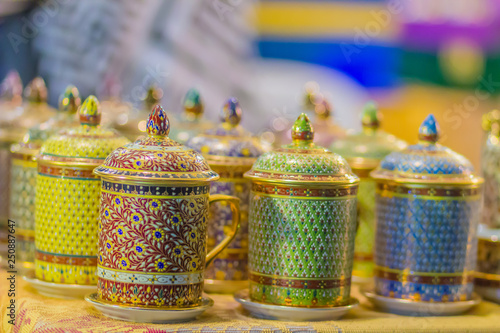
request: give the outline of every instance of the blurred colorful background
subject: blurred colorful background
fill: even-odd
[[[240,100],[244,113],[243,126],[273,141],[275,133],[288,127],[303,107],[303,96],[306,85],[316,87],[331,102],[333,114],[339,124],[347,128],[360,128],[359,114],[365,101],[377,100],[384,117],[382,128],[411,143],[417,142],[417,128],[428,113],[435,113],[442,130],[442,143],[468,157],[478,170],[483,139],[481,116],[498,105],[500,85],[500,0],[350,0],[287,1],[199,0],[85,1],[63,0],[32,1],[2,0],[0,4],[0,80],[12,69],[16,68],[25,84],[38,74],[44,78],[48,87],[50,104],[56,105],[58,96],[68,84],[76,85],[84,97],[90,94],[101,96],[115,95],[134,104],[141,102],[149,85],[156,84],[164,90],[162,104],[173,113],[180,113],[182,97],[189,88],[198,87],[205,101],[207,117],[215,119],[226,97],[235,96]]]

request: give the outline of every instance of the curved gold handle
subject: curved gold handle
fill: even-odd
[[[232,196],[219,194],[210,195],[209,200],[209,204],[222,201],[227,201],[231,207],[232,217],[231,234],[226,236],[226,238],[219,243],[216,247],[207,254],[206,259],[206,268],[212,262],[215,257],[229,245],[231,241],[235,238],[236,234],[240,227],[240,200],[237,198]]]

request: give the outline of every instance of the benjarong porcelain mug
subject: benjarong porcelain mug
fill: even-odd
[[[199,153],[168,138],[170,124],[167,115],[160,105],[156,105],[149,117],[147,128],[148,135],[118,149],[108,156],[104,164],[94,171],[102,178],[102,187],[99,232],[98,283],[98,294],[102,300],[125,305],[183,308],[200,305],[203,288],[205,268],[233,239],[239,227],[239,199],[224,195],[210,195],[210,182],[219,178]],[[222,242],[207,254],[207,228],[209,203],[225,201],[231,206],[233,214],[231,230]]]
[[[95,96],[89,96],[79,109],[80,125],[62,130],[47,139],[43,144],[37,157],[38,172],[36,182],[35,245],[35,274],[37,279],[48,282],[84,285],[95,285],[97,281],[96,273],[97,265],[97,236],[100,190],[98,177],[93,174],[93,169],[102,163],[107,156],[116,148],[130,141],[121,136],[114,130],[100,126],[101,113],[99,102]]]
[[[233,242],[218,256],[205,272],[205,291],[217,293],[233,293],[248,286],[248,211],[251,186],[251,180],[243,178],[243,174],[249,170],[258,157],[262,154],[263,150],[257,139],[240,125],[242,113],[239,103],[235,98],[229,98],[223,107],[221,114],[221,124],[189,140],[186,144],[196,150],[202,153],[210,167],[219,174],[221,178],[212,184],[211,193],[216,194],[234,195],[240,199],[241,227]],[[230,227],[232,216],[231,207],[222,203],[211,206],[208,230],[208,248],[210,249],[226,237],[227,231]]]
[[[439,128],[433,115],[429,115],[422,124],[419,130],[419,143],[408,147],[402,151],[390,153],[370,175],[376,180],[376,230],[375,253],[375,293],[381,296],[423,302],[453,302],[470,300],[472,297],[474,272],[477,256],[477,246],[476,231],[480,217],[481,194],[482,178],[475,175],[472,165],[466,158],[439,144]]]
[[[347,305],[350,300],[350,287],[356,225],[357,200],[356,196],[359,180],[342,157],[314,144],[313,139],[314,134],[308,118],[305,114],[301,114],[292,128],[293,143],[260,156],[245,176],[251,179],[253,184],[250,201],[249,224],[249,295],[253,301],[271,304],[300,307],[329,307]]]

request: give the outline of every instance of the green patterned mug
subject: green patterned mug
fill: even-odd
[[[292,128],[293,143],[262,155],[245,175],[252,180],[252,188],[249,217],[249,266],[250,296],[253,301],[271,304],[300,307],[328,307],[348,304],[350,296],[351,275],[356,227],[357,192],[359,180],[342,157],[314,144],[313,139],[314,134],[307,115],[301,114]]]

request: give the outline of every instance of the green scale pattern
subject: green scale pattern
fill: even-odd
[[[263,196],[253,191],[250,210],[249,266],[251,273],[270,275],[282,279],[293,278],[301,278],[305,280],[338,279],[350,279],[354,246],[353,240],[356,232],[356,219],[357,201],[355,197],[331,198],[321,200]],[[253,299],[264,299],[268,303],[292,306],[333,306],[346,304],[349,300],[350,283],[334,288],[293,288],[265,285],[250,281],[250,294]]]

